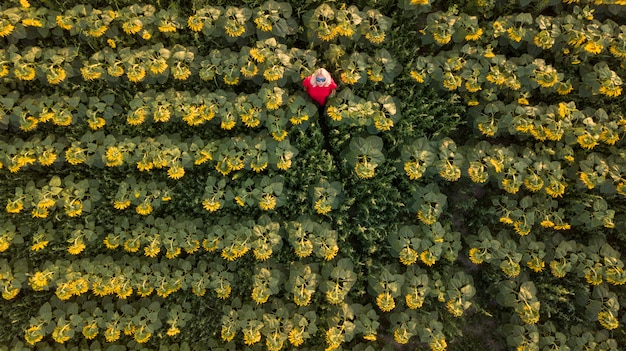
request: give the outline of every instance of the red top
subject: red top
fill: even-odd
[[[324,105],[327,98],[331,93],[331,92],[337,88],[336,84],[332,78],[329,86],[325,87],[319,86],[313,87],[310,82],[311,77],[309,76],[304,79],[302,83],[305,89],[312,99],[316,101],[320,105]]]

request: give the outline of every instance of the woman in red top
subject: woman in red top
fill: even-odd
[[[302,83],[305,89],[312,99],[317,102],[320,106],[324,106],[327,98],[337,87],[336,83],[333,80],[328,71],[323,68],[319,68],[312,75],[305,78]]]

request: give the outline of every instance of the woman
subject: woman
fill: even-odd
[[[321,106],[319,107],[323,107],[325,103],[328,96],[338,87],[330,75],[328,71],[323,68],[318,68],[312,75],[305,78],[302,83],[309,96]]]

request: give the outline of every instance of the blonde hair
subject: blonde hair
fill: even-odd
[[[332,79],[329,72],[323,68],[319,68],[311,75],[310,82],[311,86],[315,87],[319,86],[322,87],[326,87],[330,85],[332,80]],[[317,76],[325,78],[325,82],[317,82],[316,80]]]

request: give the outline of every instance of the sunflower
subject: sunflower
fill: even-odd
[[[0,19],[0,37],[4,37],[3,38],[8,36],[14,31],[15,27],[14,25],[9,22],[5,19]]]

